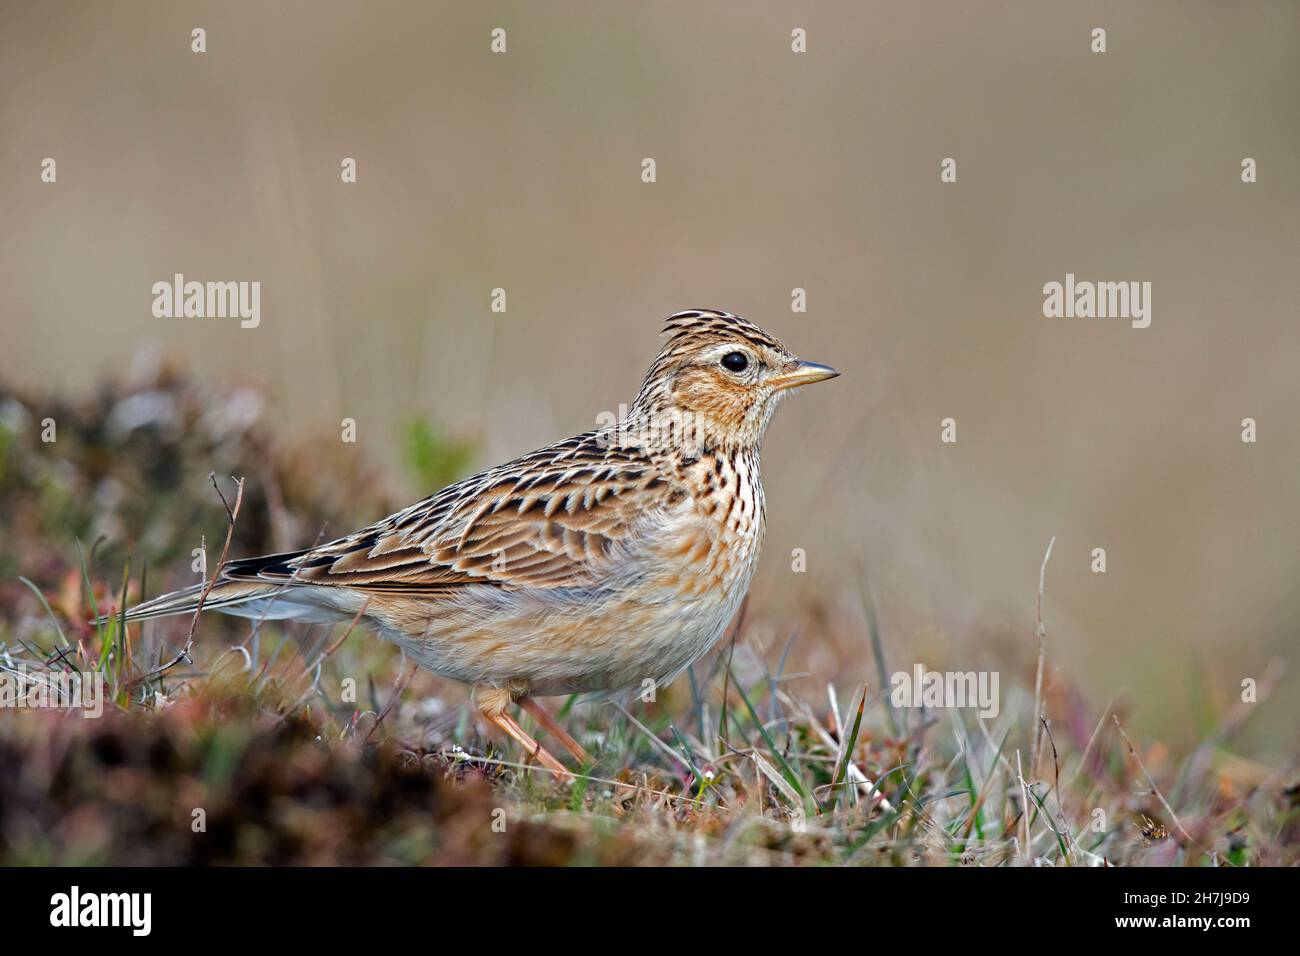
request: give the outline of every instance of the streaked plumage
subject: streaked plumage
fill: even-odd
[[[834,370],[798,361],[771,335],[730,313],[694,309],[668,318],[667,338],[626,418],[615,425],[570,438],[465,479],[373,525],[313,549],[228,562],[204,604],[205,608],[252,617],[332,622],[351,620],[365,606],[363,621],[433,672],[475,686],[480,707],[496,723],[511,699],[585,692],[609,693],[670,680],[715,644],[743,598],[755,569],[764,532],[765,509],[758,450],[774,409],[788,388],[834,376]],[[157,598],[128,611],[128,621],[194,611],[201,586]]]

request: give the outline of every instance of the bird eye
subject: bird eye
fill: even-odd
[[[736,373],[744,371],[748,364],[748,359],[742,352],[730,352],[723,356],[721,363],[726,370]]]

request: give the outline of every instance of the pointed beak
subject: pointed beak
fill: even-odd
[[[831,367],[813,362],[797,361],[783,373],[770,380],[772,387],[776,390],[795,388],[833,378],[840,374],[837,370]]]

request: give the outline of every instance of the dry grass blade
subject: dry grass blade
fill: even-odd
[[[851,763],[852,754],[860,732],[868,689],[864,683],[861,691],[852,729],[846,736],[843,732],[843,725],[836,713],[837,723],[840,728],[840,748],[836,760],[836,770],[832,782],[833,799],[838,800],[840,786],[845,778],[847,766]]]
[[[1147,769],[1119,721],[1117,715],[1112,718],[1130,754],[1138,766],[1153,792],[1171,818],[1178,829],[1193,846],[1199,847],[1199,844],[1186,829]]]
[[[1037,635],[1039,642],[1039,650],[1036,673],[1034,703],[1035,730],[1032,741],[1031,762],[1031,771],[1036,772],[1041,744],[1042,728],[1037,722],[1042,714],[1042,690],[1045,662],[1045,650],[1046,630],[1043,617],[1043,611],[1046,567],[1055,543],[1056,538],[1054,534],[1048,544],[1041,563],[1037,602]]]
[[[1031,804],[1028,793],[1028,787],[1024,778],[1020,750],[1017,749],[1016,757],[1017,779],[1021,795],[1021,813],[1023,833],[1021,848],[1021,864],[1030,865],[1032,858],[1030,831],[1030,810]]]
[[[803,800],[800,794],[789,784],[780,771],[757,749],[751,749],[750,755],[756,766],[761,772],[784,797],[791,807],[802,810]]]
[[[234,529],[243,500],[244,486],[244,478],[236,478],[236,493],[234,506],[229,505],[216,482],[215,473],[209,472],[209,478],[227,511],[228,521],[226,535],[219,561],[201,594],[191,622],[186,642],[182,650],[169,661],[135,679],[132,684],[146,683],[161,675],[182,661],[190,662],[189,654],[193,646],[199,618],[207,598],[219,577],[227,559]]]

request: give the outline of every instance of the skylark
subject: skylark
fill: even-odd
[[[670,681],[717,643],[749,587],[764,536],[765,506],[758,451],[776,406],[793,388],[835,377],[836,369],[797,359],[772,336],[736,315],[713,310],[689,310],[668,318],[663,345],[625,419],[613,425],[569,438],[463,480],[368,527],[312,549],[227,562],[201,607],[247,617],[329,623],[360,619],[428,670],[470,685],[481,713],[557,774],[569,772],[506,712],[511,701],[521,704],[582,763],[588,754],[531,697],[587,693],[608,694]],[[195,585],[129,609],[128,622],[196,611],[205,585]]]

